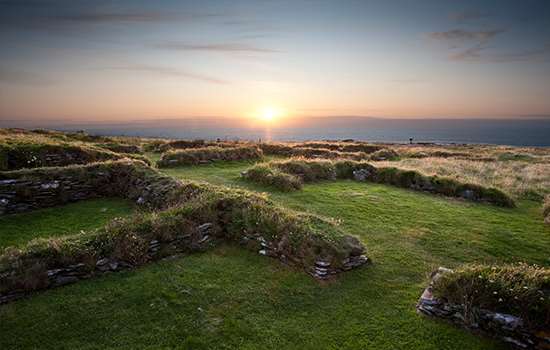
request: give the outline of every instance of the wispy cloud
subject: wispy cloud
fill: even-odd
[[[467,11],[454,12],[449,15],[449,18],[454,21],[458,22],[462,22],[473,21],[483,19],[491,16],[490,15],[490,14],[486,12],[482,12],[477,10],[465,10]]]
[[[275,53],[280,51],[275,50],[242,43],[227,43],[205,44],[193,44],[178,42],[165,42],[154,45],[156,48],[172,50],[193,51],[225,52],[226,53]]]
[[[509,52],[493,53],[487,52],[488,47],[481,45],[460,51],[449,56],[451,60],[460,61],[485,62],[500,63],[530,61],[550,61],[550,43],[543,46],[544,47],[523,50],[521,51]]]
[[[195,80],[209,83],[218,84],[228,84],[229,82],[225,80],[210,76],[169,67],[149,65],[139,64],[130,64],[128,65],[103,67],[103,69],[141,72],[155,74],[175,78],[179,78]]]
[[[473,40],[478,41],[486,41],[491,39],[497,35],[505,31],[501,29],[486,30],[476,31],[472,31],[460,29],[454,29],[449,31],[437,32],[433,32],[429,34],[431,38],[439,40],[452,41],[469,41]]]

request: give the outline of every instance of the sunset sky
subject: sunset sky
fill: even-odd
[[[550,115],[550,0],[492,1],[251,1],[16,1],[0,1],[0,119],[122,120],[214,116],[239,117],[276,115],[288,117],[313,116],[446,117],[516,117]]]

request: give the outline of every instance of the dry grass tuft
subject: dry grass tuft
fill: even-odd
[[[455,159],[439,158],[430,157],[418,159],[405,159],[395,162],[377,162],[377,166],[388,166],[397,167],[402,169],[415,170],[427,175],[434,175],[451,178],[463,182],[472,183],[484,186],[497,188],[517,198],[542,199],[546,194],[550,194],[550,163],[533,163],[522,161],[497,161],[491,162]]]

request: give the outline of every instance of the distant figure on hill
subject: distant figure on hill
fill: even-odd
[[[409,143],[412,144],[413,143],[413,139],[411,136],[409,139]]]

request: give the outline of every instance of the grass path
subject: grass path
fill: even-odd
[[[346,230],[360,237],[366,244],[373,264],[344,274],[334,281],[319,283],[300,271],[232,245],[225,245],[204,253],[163,261],[132,271],[114,274],[42,293],[27,299],[0,307],[0,348],[82,349],[103,348],[135,349],[148,348],[215,349],[503,349],[503,344],[476,336],[450,325],[416,315],[414,306],[427,281],[427,274],[438,265],[452,267],[465,262],[496,262],[523,261],[550,266],[550,229],[540,221],[540,204],[523,200],[515,210],[448,199],[381,185],[339,181],[305,185],[303,192],[283,193],[248,184],[239,178],[239,173],[251,164],[244,161],[174,169],[165,171],[174,176],[269,192],[272,199],[283,205],[339,219]]]

